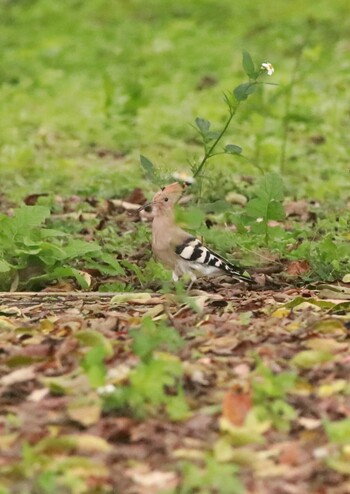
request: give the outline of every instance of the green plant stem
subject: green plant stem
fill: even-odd
[[[193,176],[195,177],[200,174],[206,163],[214,154],[213,152],[217,145],[220,141],[224,135],[230,124],[232,120],[234,115],[235,115],[240,104],[240,101],[237,101],[234,106],[230,106],[230,112],[229,117],[219,135],[215,140],[209,149],[210,150],[206,150],[203,158]],[[202,194],[202,182],[200,179],[199,184],[198,203],[200,201]]]
[[[201,171],[205,165],[207,160],[211,157],[213,156],[213,152],[215,148],[222,138],[230,124],[234,115],[235,115],[240,104],[240,101],[238,101],[235,106],[235,107],[230,110],[230,114],[222,130],[219,135],[209,149],[209,150],[206,151],[204,156],[193,176],[196,177]]]
[[[208,160],[217,153],[212,153],[226,132],[242,101],[243,100],[236,100],[233,104],[227,100],[227,103],[229,107],[229,116],[224,126],[218,136],[208,150],[206,150],[204,156],[201,161],[198,167],[193,175],[194,178],[199,175]],[[199,181],[199,185],[198,202],[200,201],[202,189],[202,181]],[[260,71],[255,80],[249,80],[250,85],[254,85],[257,84],[257,79],[261,72]]]

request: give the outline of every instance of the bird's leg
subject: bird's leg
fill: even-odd
[[[191,280],[186,290],[187,293],[189,294],[190,291],[197,278],[196,277],[194,273],[190,272],[189,275]]]

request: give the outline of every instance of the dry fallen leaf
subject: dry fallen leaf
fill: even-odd
[[[161,490],[170,489],[174,489],[178,482],[177,476],[175,472],[166,472],[158,470],[150,470],[146,464],[141,464],[126,470],[126,474],[137,484],[146,488],[147,489],[141,492],[147,494],[152,494]]]
[[[308,201],[304,200],[300,200],[296,201],[286,201],[284,205],[286,216],[289,217],[293,216],[294,217],[299,217],[304,221],[308,220],[309,214],[309,205]]]
[[[238,390],[238,389],[233,388],[226,392],[223,402],[223,416],[233,424],[237,426],[242,426],[248,413],[252,407],[252,400],[251,393],[245,393]]]
[[[23,382],[35,379],[36,375],[35,370],[35,366],[33,365],[34,366],[20,368],[4,376],[0,379],[0,385],[5,386],[10,386],[14,384]]]
[[[302,275],[306,273],[310,270],[310,266],[307,260],[301,260],[299,261],[292,261],[289,263],[285,272],[289,275],[294,276],[298,276]]]

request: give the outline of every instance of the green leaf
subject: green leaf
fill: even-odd
[[[241,84],[235,88],[233,92],[235,97],[237,101],[243,101],[247,99],[249,95],[250,95],[255,92],[256,88],[256,84],[255,83],[247,82],[249,83],[245,83]]]
[[[343,445],[350,444],[350,419],[347,418],[342,420],[332,422],[328,422],[328,421],[324,423],[324,427],[329,440],[337,444]]]
[[[244,70],[250,79],[255,79],[256,77],[255,67],[252,59],[250,55],[247,51],[243,51],[243,59],[242,63]]]
[[[103,348],[107,358],[111,358],[114,354],[112,345],[110,341],[100,333],[98,331],[88,330],[83,330],[76,333],[75,336],[80,342],[87,346],[96,347],[98,346]]]
[[[202,135],[206,135],[209,131],[211,125],[210,121],[207,120],[202,118],[197,117],[195,120],[196,125]]]
[[[106,370],[103,364],[99,365],[94,365],[88,368],[87,370],[87,374],[89,381],[91,387],[96,388],[105,385]]]
[[[284,198],[284,187],[282,177],[276,173],[271,172],[266,174],[265,174],[259,185],[259,187],[256,193],[259,197],[263,197],[270,200],[282,201]]]
[[[250,217],[255,219],[262,218],[265,224],[270,220],[274,220],[278,221],[283,220],[285,215],[282,203],[284,197],[283,184],[281,177],[277,174],[273,173],[269,173],[264,176],[255,192],[257,197],[250,200],[245,209],[245,213]]]
[[[177,331],[162,324],[157,324],[149,317],[144,317],[142,324],[140,329],[131,331],[131,334],[133,338],[133,342],[132,346],[133,352],[141,358],[141,360],[146,361],[150,359],[152,355],[152,353],[155,349],[166,348],[170,350],[177,350],[182,344],[182,340]]]
[[[56,473],[49,470],[46,471],[42,472],[38,475],[38,476],[36,480],[36,484],[40,493],[45,494],[49,494],[55,492],[57,492],[58,488],[57,483],[57,475]]]
[[[114,275],[112,276],[119,275],[124,275],[125,271],[120,264],[113,255],[106,253],[99,253],[98,257],[98,261],[91,260],[87,262],[86,267],[97,269],[103,274]]]
[[[93,242],[84,242],[86,241],[75,239],[77,240],[72,240],[64,247],[65,257],[67,259],[72,259],[83,256],[87,254],[96,253],[100,253],[101,249],[99,245]]]
[[[159,359],[155,360],[153,359],[146,363],[141,363],[130,375],[130,384],[138,398],[138,399],[145,400],[156,406],[162,403],[166,403],[167,399],[164,388],[169,386],[173,386],[176,384],[176,380],[182,375],[182,364],[178,360],[166,361]]]
[[[145,282],[146,280],[142,270],[141,270],[139,266],[138,266],[134,263],[132,263],[125,259],[124,258],[121,262],[126,269],[128,269],[134,273],[137,277],[141,284]]]
[[[0,259],[0,273],[5,273],[11,271],[12,267],[8,262],[2,259]]]
[[[106,368],[104,362],[106,355],[106,349],[102,346],[95,346],[87,353],[81,363],[81,366],[85,371],[89,380],[90,385],[95,388],[101,386],[105,385],[105,378],[107,373]]]
[[[158,175],[157,177],[156,169],[152,162],[146,157],[144,155],[140,155],[140,163],[144,170],[147,178],[149,180],[153,183],[158,184]]]
[[[183,228],[192,230],[196,230],[202,225],[204,218],[204,214],[202,210],[196,207],[190,207],[185,210],[181,208],[175,207],[175,220],[177,224]]]
[[[195,493],[208,494],[213,492],[223,494],[243,494],[245,491],[244,487],[236,476],[237,470],[237,466],[231,463],[223,463],[208,455],[205,463],[202,467],[192,462],[184,462],[181,467],[183,480],[179,494],[191,494]]]
[[[292,358],[291,362],[297,366],[305,369],[309,369],[315,366],[329,361],[333,359],[332,353],[322,350],[306,350],[298,353]]]
[[[182,420],[189,417],[189,408],[187,403],[182,393],[177,394],[179,395],[168,397],[166,404],[166,409],[169,416],[171,420],[177,421],[178,420]]]
[[[74,278],[78,282],[82,289],[88,289],[88,284],[84,277],[79,270],[68,266],[65,267],[58,267],[54,269],[50,272],[46,274],[39,276],[31,277],[27,283],[31,285],[35,284],[39,284],[46,281],[57,280],[68,278]]]
[[[254,403],[259,404],[264,403],[265,399],[276,398],[284,398],[287,393],[294,387],[296,379],[296,373],[284,372],[275,375],[268,367],[263,364],[259,364],[256,370],[256,374],[253,381]]]
[[[46,207],[42,206],[23,206],[20,208],[15,210],[15,214],[14,218],[13,225],[17,232],[21,233],[26,232],[31,229],[40,226],[50,215],[50,209]]]
[[[240,146],[232,144],[229,144],[225,146],[224,150],[226,154],[238,154],[238,155],[242,153],[242,149]]]
[[[218,131],[209,131],[204,135],[206,143],[213,140],[215,140],[220,136],[220,132]]]

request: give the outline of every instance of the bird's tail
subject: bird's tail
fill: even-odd
[[[250,277],[246,271],[241,268],[238,267],[231,264],[232,263],[225,262],[223,266],[222,266],[227,273],[234,278],[240,281],[249,282],[247,283],[253,284],[254,280]]]

